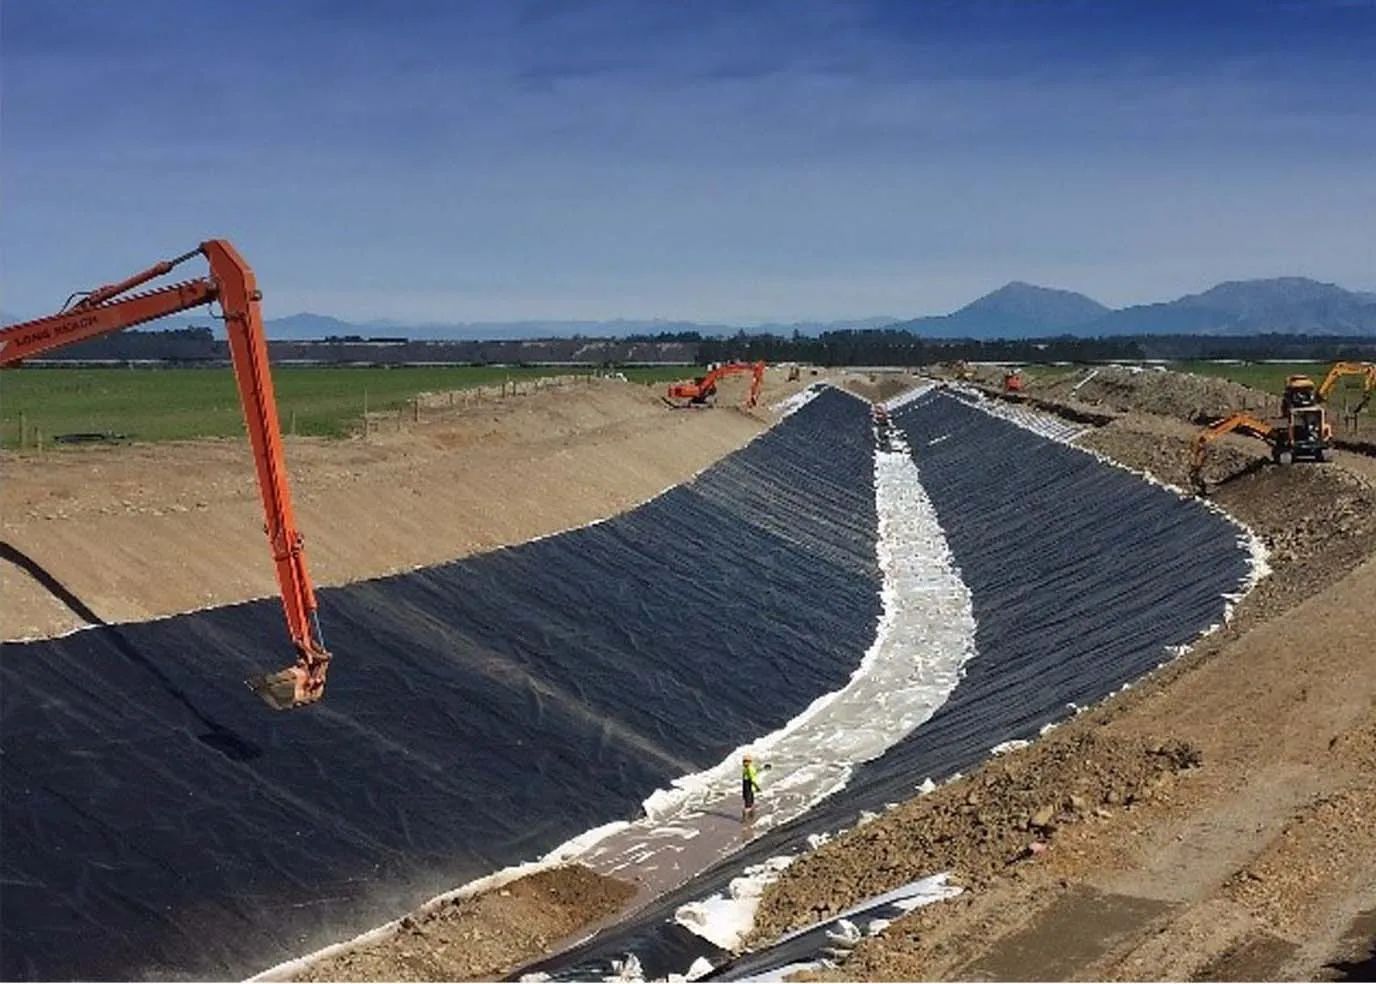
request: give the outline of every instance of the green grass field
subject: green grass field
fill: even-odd
[[[243,435],[243,421],[232,371],[227,368],[84,368],[24,367],[0,372],[0,447],[18,447],[21,413],[32,445],[35,428],[50,442],[55,435],[82,432],[118,433],[140,442]],[[558,368],[474,367],[281,367],[272,371],[283,430],[290,430],[294,414],[297,434],[332,437],[346,436],[358,427],[366,398],[370,412],[404,408],[417,393],[451,391],[562,374]],[[650,384],[691,377],[697,370],[688,366],[621,369],[631,381]]]
[[[1288,376],[1296,374],[1308,375],[1316,384],[1321,384],[1332,363],[1299,362],[1266,364],[1251,363],[1227,364],[1204,362],[1185,362],[1172,365],[1173,370],[1223,378],[1256,389],[1277,395],[1282,393]],[[1345,404],[1354,407],[1361,400],[1364,382],[1363,377],[1351,375],[1340,378],[1328,397],[1327,404],[1341,410]],[[1362,411],[1365,419],[1376,415],[1376,398]]]
[[[1316,384],[1322,381],[1329,368],[1330,363],[1310,363],[1304,362],[1265,364],[1250,363],[1226,364],[1207,362],[1183,362],[1174,364],[1170,368],[1176,371],[1218,377],[1256,389],[1278,395],[1283,392],[1286,378],[1293,374],[1302,374],[1310,376]],[[1360,390],[1360,381],[1355,379],[1356,389]],[[1344,385],[1340,381],[1339,390]]]

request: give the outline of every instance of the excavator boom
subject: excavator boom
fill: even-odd
[[[98,337],[208,303],[217,297],[213,285],[203,279],[172,285],[129,298],[119,303],[102,306],[74,306],[64,312],[0,329],[0,366],[13,364],[57,348]]]
[[[1351,412],[1354,417],[1366,407],[1376,394],[1376,363],[1362,362],[1340,362],[1333,365],[1318,388],[1318,399],[1326,401],[1340,379],[1346,376],[1359,375],[1364,377],[1363,392],[1361,400]]]
[[[111,333],[218,300],[228,335],[234,369],[255,462],[269,541],[288,627],[296,652],[296,662],[286,669],[252,678],[248,685],[271,706],[281,709],[313,702],[322,696],[330,657],[321,636],[313,587],[306,568],[303,539],[295,524],[259,302],[261,298],[252,269],[226,240],[210,240],[178,258],[164,261],[118,283],[96,288],[61,313],[0,329],[0,368],[63,346]],[[209,276],[127,296],[120,296],[199,254],[209,261]]]
[[[1197,487],[1203,487],[1202,473],[1208,447],[1212,442],[1225,434],[1236,431],[1265,441],[1269,444],[1273,443],[1275,426],[1246,413],[1236,413],[1209,426],[1198,433],[1193,441],[1190,474],[1192,480]]]

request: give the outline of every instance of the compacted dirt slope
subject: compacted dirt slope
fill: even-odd
[[[287,439],[288,468],[312,574],[319,585],[332,585],[451,559],[575,526],[617,513],[674,485],[750,440],[768,424],[767,404],[804,384],[779,384],[774,371],[759,409],[746,413],[733,403],[744,395],[725,384],[716,409],[670,411],[658,397],[663,390],[611,380],[464,406],[426,410],[420,422],[388,422],[368,437],[348,440]],[[134,620],[274,594],[276,590],[251,459],[244,440],[224,440],[65,450],[55,454],[0,455],[0,538],[8,556],[0,556],[0,639],[49,635],[78,627],[83,622],[14,561],[17,550],[107,621]]]
[[[1327,977],[1360,963],[1376,929],[1376,561],[1376,460],[1345,454],[1328,466],[1271,467],[1258,442],[1237,441],[1217,450],[1209,467],[1216,501],[1253,527],[1271,549],[1274,573],[1239,606],[1232,624],[1202,641],[1190,654],[1024,750],[996,758],[973,774],[894,810],[798,861],[764,897],[757,931],[760,939],[838,912],[862,898],[934,871],[951,870],[971,891],[896,922],[883,936],[862,942],[848,962],[828,976],[838,979],[1271,979]],[[1130,411],[1080,441],[1123,462],[1183,485],[1193,428],[1180,420]],[[1204,400],[1191,379],[1156,375],[1148,392],[1158,406],[1193,407]],[[1116,389],[1119,407],[1132,397]]]
[[[477,896],[448,901],[403,919],[394,933],[316,961],[293,979],[304,981],[386,981],[491,980],[502,976],[591,921],[615,914],[635,893],[631,884],[606,878],[577,865],[536,873]]]

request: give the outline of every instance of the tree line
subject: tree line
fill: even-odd
[[[635,340],[696,344],[699,363],[705,364],[730,360],[809,363],[828,366],[909,366],[956,360],[1028,363],[1216,359],[1319,361],[1376,359],[1376,338],[1311,335],[1271,334],[1246,336],[1152,335],[1093,338],[1063,336],[1038,339],[989,340],[924,338],[899,329],[825,331],[817,336],[738,333],[724,337],[704,336],[693,331],[653,336],[637,336]]]

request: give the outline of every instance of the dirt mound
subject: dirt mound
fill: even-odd
[[[598,875],[579,865],[538,872],[486,893],[441,904],[431,910],[403,918],[394,934],[321,960],[291,979],[301,981],[415,981],[496,979],[543,952],[587,924],[616,914],[634,894],[632,885]]]
[[[880,402],[901,394],[912,388],[921,381],[908,373],[886,372],[860,373],[846,372],[837,383],[840,387],[871,402]]]
[[[1027,388],[1043,397],[1075,400],[1080,403],[1107,407],[1122,411],[1132,410],[1192,421],[1202,417],[1217,418],[1240,409],[1272,414],[1279,410],[1276,397],[1223,379],[1150,369],[1138,370],[1115,366],[1105,366],[1031,381]]]
[[[1136,470],[1148,472],[1159,479],[1185,489],[1191,489],[1192,442],[1199,429],[1184,424],[1140,414],[1128,413],[1108,425],[1092,431],[1076,442],[1082,446],[1105,455]],[[1238,437],[1225,437],[1210,444],[1202,476],[1213,486],[1270,460],[1265,445]]]
[[[1184,742],[1118,738],[1086,733],[1047,739],[1035,748],[1008,754],[980,772],[901,805],[793,863],[784,878],[767,890],[757,918],[755,938],[767,939],[845,910],[863,899],[934,872],[951,871],[955,881],[978,888],[995,875],[1039,854],[1064,826],[1096,822],[1168,793],[1177,773],[1201,765],[1200,751]]]

